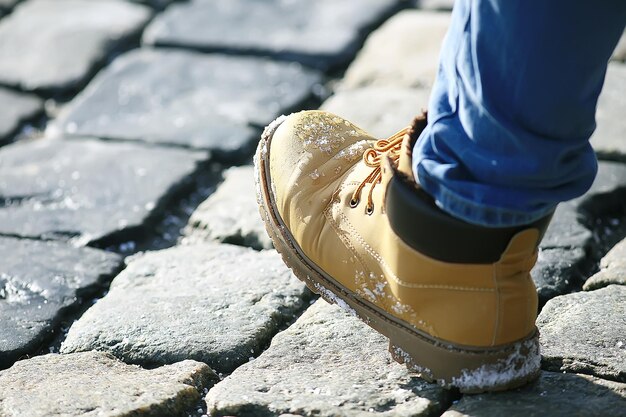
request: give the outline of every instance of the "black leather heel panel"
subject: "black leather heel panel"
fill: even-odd
[[[385,198],[386,212],[393,230],[404,242],[420,253],[441,261],[453,263],[483,264],[497,262],[508,245],[512,237],[520,231],[530,228],[537,228],[542,236],[551,218],[551,214],[532,224],[518,227],[496,228],[490,228],[479,226],[464,222],[449,215],[437,207],[431,197],[424,191],[415,187],[396,173],[389,183]]]

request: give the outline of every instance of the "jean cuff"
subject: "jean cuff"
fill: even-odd
[[[548,215],[554,211],[556,207],[548,207],[532,212],[525,212],[490,206],[480,204],[451,190],[434,180],[420,167],[418,167],[418,181],[423,189],[434,199],[437,206],[447,213],[457,218],[472,224],[488,227],[511,227],[527,225],[536,221]]]

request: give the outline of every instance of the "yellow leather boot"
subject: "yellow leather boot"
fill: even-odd
[[[370,326],[389,338],[391,355],[427,380],[468,393],[508,389],[519,386],[536,377],[541,367],[536,322],[537,294],[529,273],[536,261],[537,247],[549,221],[549,217],[527,226],[511,228],[487,228],[465,223],[441,211],[415,181],[411,168],[411,149],[426,123],[425,115],[414,120],[413,124],[387,139],[377,140],[353,124],[337,116],[322,111],[308,111],[280,117],[266,128],[255,155],[255,170],[260,211],[275,246],[294,273],[314,291],[364,320]]]

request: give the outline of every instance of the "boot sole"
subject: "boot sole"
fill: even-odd
[[[271,190],[270,181],[268,151],[273,134],[282,121],[280,118],[266,128],[259,143],[254,159],[255,165],[255,177],[260,214],[276,249],[292,272],[315,293],[331,304],[335,304],[358,317],[375,330],[389,338],[389,350],[393,359],[427,381],[438,384],[445,388],[457,388],[463,393],[476,393],[507,390],[521,386],[536,378],[540,371],[540,360],[538,334],[537,329],[527,338],[505,345],[484,348],[460,345],[437,339],[386,312],[347,289],[313,263],[303,252],[286,227],[277,210]]]

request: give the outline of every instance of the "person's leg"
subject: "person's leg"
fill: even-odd
[[[275,246],[296,275],[323,298],[349,310],[389,339],[391,356],[428,380],[469,393],[515,388],[537,377],[540,371],[539,339],[535,324],[538,300],[530,272],[537,258],[538,245],[557,202],[583,192],[595,174],[595,159],[587,140],[593,129],[593,114],[609,54],[624,24],[615,23],[626,6],[600,11],[597,3],[582,10],[576,2],[545,0],[505,0],[501,3],[459,1],[443,54],[442,69],[430,107],[429,124],[421,114],[408,127],[386,139],[376,139],[347,120],[324,111],[305,111],[278,118],[265,129],[255,155],[255,171],[260,211]],[[411,163],[416,162],[422,184],[452,216],[436,206],[431,196],[416,184]],[[576,31],[609,30],[606,40]],[[577,58],[570,41],[586,59]],[[601,30],[594,19],[606,18]],[[513,227],[485,227],[480,224],[509,225]]]
[[[626,20],[626,2],[622,0],[580,1],[554,0],[456,0],[452,22],[441,53],[439,73],[429,103],[428,125],[415,146],[413,154],[413,170],[421,185],[445,212],[471,223],[496,227],[528,224],[552,212],[558,203],[581,195],[590,187],[597,169],[596,159],[588,140],[595,128],[595,112],[597,99],[602,87],[608,60],[623,31]]]

